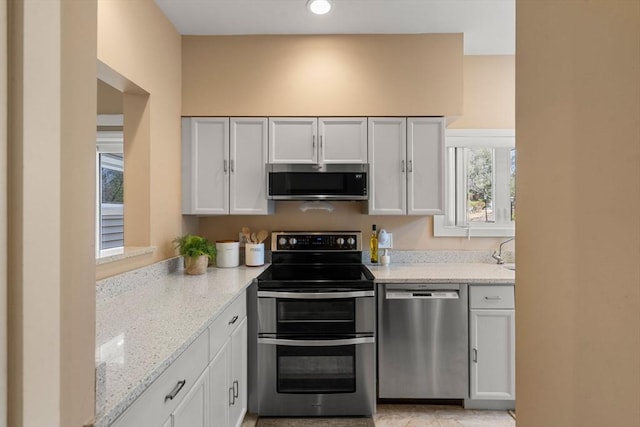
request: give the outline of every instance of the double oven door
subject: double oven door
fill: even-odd
[[[375,407],[375,302],[374,291],[357,289],[309,290],[289,290],[283,291],[258,291],[258,387],[259,413],[263,416],[309,416],[372,415]]]

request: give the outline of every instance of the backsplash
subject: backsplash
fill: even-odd
[[[174,257],[137,269],[100,280],[96,282],[96,299],[109,298],[134,289],[141,285],[163,277],[178,270],[183,268],[182,257]]]
[[[491,257],[492,252],[484,250],[482,251],[441,250],[410,251],[388,249],[391,264],[408,263],[496,263],[496,260]],[[511,263],[515,262],[515,251],[503,251],[503,258],[506,263]],[[362,259],[365,264],[370,264],[370,251],[363,251]],[[384,249],[379,249],[379,255],[384,254]]]

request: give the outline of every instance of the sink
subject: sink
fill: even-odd
[[[502,267],[509,270],[515,271],[516,267],[515,263],[510,263],[508,264],[502,264]]]

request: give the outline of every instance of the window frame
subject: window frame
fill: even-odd
[[[515,237],[515,222],[509,220],[492,223],[466,223],[466,175],[464,168],[462,156],[455,156],[455,148],[482,148],[507,149],[501,152],[496,151],[495,163],[509,161],[509,157],[504,154],[515,148],[515,129],[446,129],[445,134],[445,207],[443,215],[434,215],[434,237]],[[509,175],[498,173],[494,170],[494,182],[496,186],[509,188]],[[505,203],[504,196],[494,191],[494,203],[501,201],[500,205]],[[500,153],[504,159],[497,158]]]
[[[102,211],[101,194],[101,164],[100,155],[112,153],[124,153],[124,139],[123,130],[116,130],[102,131],[97,131],[96,138],[96,155],[95,159],[96,163],[96,210],[95,219],[96,223],[95,230],[95,252],[96,259],[102,258],[123,253],[125,246],[120,246],[101,250],[101,215]],[[124,213],[124,201],[121,207]],[[124,174],[124,165],[121,170]],[[107,206],[107,208],[113,208],[113,206]]]

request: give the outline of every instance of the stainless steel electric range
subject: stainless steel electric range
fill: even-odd
[[[273,232],[272,237],[272,265],[259,276],[257,282],[257,332],[255,337],[257,350],[257,410],[260,416],[366,416],[375,413],[375,300],[373,276],[362,263],[362,236],[360,232],[342,231],[338,232]]]

